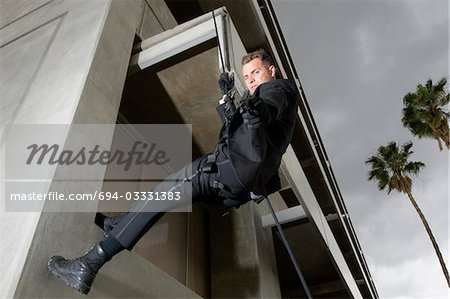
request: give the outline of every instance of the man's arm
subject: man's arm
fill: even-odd
[[[268,125],[275,120],[279,119],[283,115],[285,110],[290,106],[292,100],[296,98],[292,94],[297,92],[294,90],[291,82],[287,80],[278,80],[262,84],[256,89],[254,95],[245,99],[241,104],[241,112],[246,124],[253,128],[258,128],[265,125]]]
[[[285,110],[289,107],[293,98],[293,93],[295,93],[295,90],[293,90],[289,80],[285,80],[281,81],[277,80],[275,81],[269,82],[261,85],[259,89],[255,91],[255,96],[254,98],[256,101],[261,100],[266,106],[270,114],[269,122],[279,119],[283,115]]]

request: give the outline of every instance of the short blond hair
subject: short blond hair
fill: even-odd
[[[254,59],[259,58],[263,62],[264,66],[268,68],[274,64],[272,57],[263,49],[260,49],[253,52],[247,54],[242,57],[242,65],[244,65],[248,63]]]

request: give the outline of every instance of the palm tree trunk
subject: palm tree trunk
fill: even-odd
[[[416,210],[419,215],[419,216],[423,223],[435,250],[442,268],[445,277],[448,285],[450,289],[450,281],[449,274],[447,269],[443,258],[437,243],[426,219],[418,205],[412,195],[410,191],[407,194],[412,204]]]

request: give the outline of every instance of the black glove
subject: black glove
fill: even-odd
[[[227,73],[223,72],[225,73],[221,73],[218,83],[223,96],[224,95],[227,94],[234,86],[234,75],[231,73]]]
[[[252,129],[256,129],[261,127],[269,123],[270,119],[270,113],[268,107],[261,99],[257,98],[251,102],[250,100],[242,101],[240,107],[240,111],[242,115],[244,122],[248,127]]]

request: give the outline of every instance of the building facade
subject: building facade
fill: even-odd
[[[54,0],[22,0],[1,2],[0,38],[1,88],[0,124],[1,148],[3,152],[9,127],[18,124],[192,124],[193,156],[213,151],[220,127],[220,121],[215,110],[220,93],[216,82],[222,70],[222,60],[226,70],[235,73],[237,95],[242,94],[245,86],[241,78],[240,57],[250,51],[263,47],[274,56],[281,77],[295,80],[301,96],[295,136],[283,159],[280,171],[283,189],[270,197],[313,297],[324,298],[379,298],[315,124],[293,62],[269,0],[184,0],[98,0],[92,1]],[[191,213],[167,213],[137,245],[133,251],[121,253],[99,273],[89,296],[103,298],[189,298],[208,297],[247,298],[306,298],[306,294],[289,259],[265,202],[258,204],[252,202],[232,211],[196,204]],[[45,262],[56,253],[75,257],[99,240],[103,234],[94,224],[95,213],[8,212],[2,209],[1,297],[31,298],[70,297],[81,296],[48,273]],[[113,190],[118,186],[107,181],[117,170],[107,168],[97,188],[104,190]],[[6,172],[2,166],[2,201],[7,200],[4,196]],[[144,190],[150,186],[136,181],[133,189]],[[49,191],[58,188],[50,184]]]

